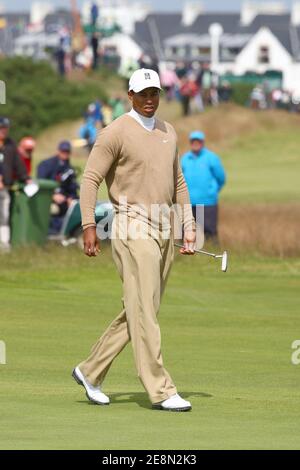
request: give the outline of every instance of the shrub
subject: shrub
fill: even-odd
[[[104,100],[108,99],[100,81],[69,81],[58,76],[56,72],[48,62],[44,61],[36,62],[27,58],[14,57],[0,60],[0,79],[6,83],[6,104],[1,106],[0,114],[7,116],[12,120],[12,137],[17,140],[26,135],[36,136],[40,131],[51,125],[70,119],[78,118],[82,115],[88,104],[98,98]]]
[[[233,89],[231,100],[237,104],[243,106],[247,105],[249,103],[251,91],[253,90],[254,86],[254,84],[245,83],[239,82],[236,83],[232,85],[232,91]]]

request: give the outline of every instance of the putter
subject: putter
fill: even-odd
[[[218,255],[201,250],[195,250],[195,253],[201,254],[212,257],[216,259],[222,259],[222,261],[221,268],[223,272],[227,272],[228,266],[228,255],[227,251],[223,251],[225,252],[221,255]],[[179,248],[184,248],[184,246],[183,245],[177,244],[175,242],[175,246]]]

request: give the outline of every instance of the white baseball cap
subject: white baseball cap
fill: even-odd
[[[147,88],[154,87],[162,90],[158,73],[155,71],[150,69],[146,69],[142,68],[143,69],[136,70],[132,75],[129,82],[129,91],[133,91],[137,93]]]

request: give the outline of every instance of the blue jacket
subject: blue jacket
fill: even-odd
[[[218,156],[206,148],[203,148],[201,152],[196,156],[191,150],[182,156],[181,163],[181,167],[188,187],[191,203],[191,205],[216,205],[218,202],[218,194],[226,182],[226,175],[220,159]]]
[[[96,140],[98,131],[95,122],[94,118],[90,117],[88,117],[85,123],[80,129],[79,134],[80,138],[85,139],[87,140],[90,145],[94,145],[94,144]]]
[[[76,174],[73,168],[70,164],[69,160],[61,161],[58,156],[54,156],[41,162],[37,169],[37,174],[38,178],[43,179],[47,179],[52,180],[57,182],[59,186],[57,192],[64,194],[66,197],[70,197],[75,199],[78,197],[77,194],[78,185],[76,179]]]

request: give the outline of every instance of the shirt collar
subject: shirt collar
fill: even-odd
[[[127,114],[129,115],[135,119],[140,125],[149,131],[151,131],[154,129],[155,125],[155,116],[154,116],[150,118],[144,116],[140,114],[132,108],[130,112]]]
[[[201,157],[201,156],[203,152],[204,148],[202,148],[202,150],[196,154],[194,152],[190,151],[189,156],[190,159],[193,159]]]

